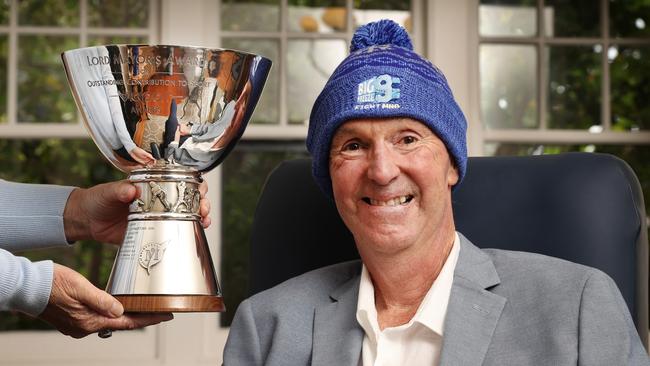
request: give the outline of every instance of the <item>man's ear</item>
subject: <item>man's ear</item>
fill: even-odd
[[[459,179],[459,176],[458,169],[456,166],[455,162],[452,161],[452,163],[449,170],[448,169],[447,178],[447,182],[449,187],[451,187],[458,183]]]

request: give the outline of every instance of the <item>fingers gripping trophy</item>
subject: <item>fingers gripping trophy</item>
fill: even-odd
[[[225,307],[199,214],[201,174],[214,168],[223,161],[241,136],[260,96],[271,65],[271,61],[261,56],[232,50],[177,46],[125,45],[109,45],[71,50],[63,53],[62,58],[73,95],[88,131],[101,152],[115,167],[129,174],[128,178],[138,187],[141,196],[130,204],[127,230],[110,275],[107,290],[123,304],[127,312],[195,312],[224,311]]]

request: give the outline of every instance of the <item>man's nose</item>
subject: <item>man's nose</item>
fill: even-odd
[[[380,185],[387,185],[399,176],[400,170],[393,152],[389,148],[382,144],[373,147],[369,156],[369,161],[367,175],[369,179]]]

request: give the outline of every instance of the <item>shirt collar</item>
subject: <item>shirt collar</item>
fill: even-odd
[[[444,321],[446,317],[450,294],[453,282],[453,277],[460,249],[460,239],[456,232],[454,243],[446,261],[436,279],[427,293],[413,319],[415,321],[420,323],[438,334],[442,336],[443,334]]]
[[[362,270],[359,288],[358,300],[356,316],[358,322],[364,330],[365,333],[372,343],[376,342],[376,336],[380,331],[378,325],[376,309],[374,302],[374,288],[368,271],[364,263]]]
[[[460,241],[458,233],[455,233],[455,239],[451,250],[440,272],[422,301],[415,315],[408,323],[399,327],[409,327],[414,323],[419,323],[441,336],[443,335],[443,329],[453,281],[453,276],[460,250]],[[376,342],[376,334],[380,333],[377,318],[377,314],[374,299],[374,288],[370,275],[364,263],[362,271],[359,288],[357,309],[356,316],[358,322],[372,342]]]

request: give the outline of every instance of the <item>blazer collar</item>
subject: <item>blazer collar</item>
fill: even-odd
[[[489,256],[475,246],[464,236],[460,235],[461,245],[458,262],[455,270],[454,277],[445,323],[443,342],[440,361],[440,366],[461,365],[468,366],[481,365],[484,359],[498,321],[506,303],[506,298],[486,290],[501,283],[499,277],[492,261]]]
[[[459,258],[454,272],[455,277],[461,277],[475,284],[482,289],[487,289],[500,283],[500,279],[491,258],[483,251],[470,242],[466,237],[459,233],[460,243],[460,248]]]
[[[358,298],[358,292],[360,280],[361,264],[359,260],[357,274],[330,293],[332,302],[315,308],[313,332],[312,366],[327,366],[331,365],[356,366],[359,362],[364,334],[355,317]]]

